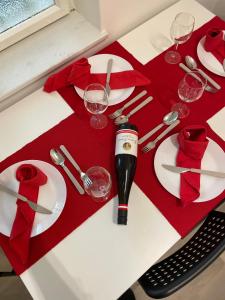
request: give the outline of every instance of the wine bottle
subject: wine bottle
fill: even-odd
[[[118,210],[118,216],[117,223],[125,225],[127,224],[128,204],[129,196],[136,169],[137,154],[138,136],[138,131],[136,126],[129,123],[119,125],[116,135],[115,160],[117,181],[118,199],[119,199]]]

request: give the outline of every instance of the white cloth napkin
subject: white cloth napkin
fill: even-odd
[[[210,119],[209,118],[207,122],[213,131],[217,134],[224,140],[225,140],[225,107],[219,111],[212,117]]]

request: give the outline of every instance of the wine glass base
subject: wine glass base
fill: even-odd
[[[181,119],[185,118],[190,114],[190,110],[186,104],[182,103],[179,102],[179,103],[174,104],[171,109],[173,111],[177,111],[178,113],[178,118]]]
[[[180,56],[179,52],[171,50],[172,51],[167,51],[165,54],[164,58],[167,63],[172,64],[176,64],[180,62],[181,60],[181,54]]]
[[[90,119],[90,126],[93,128],[98,129],[102,129],[106,127],[108,123],[108,120],[106,116],[102,114],[100,115],[93,115]]]

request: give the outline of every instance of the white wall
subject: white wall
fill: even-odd
[[[102,28],[106,29],[114,38],[118,38],[153,16],[157,14],[162,10],[177,2],[177,0],[100,0],[100,10],[102,24]]]
[[[79,11],[91,22],[103,30],[105,29],[109,34],[109,40],[117,39],[151,17],[157,14],[164,9],[175,3],[180,0],[75,0],[76,6]],[[225,19],[225,0],[196,0],[211,11],[217,15]]]
[[[225,20],[225,0],[196,0],[204,6],[209,10],[211,11]]]

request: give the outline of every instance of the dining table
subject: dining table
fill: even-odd
[[[189,208],[182,208],[176,205],[177,199],[166,190],[158,181],[154,168],[154,158],[161,141],[157,145],[150,153],[138,152],[136,177],[132,185],[129,199],[128,222],[127,226],[117,225],[116,218],[118,200],[115,187],[113,187],[112,198],[104,203],[96,203],[87,196],[81,197],[66,178],[67,198],[62,215],[43,233],[31,238],[33,244],[31,258],[26,266],[19,265],[12,256],[7,254],[7,247],[3,248],[17,274],[19,275],[34,300],[60,299],[71,300],[116,300],[172,247],[189,233],[204,219],[208,213],[221,203],[225,196],[223,190],[211,201],[191,204]],[[62,144],[69,145],[71,150],[74,146],[79,161],[85,170],[94,165],[103,165],[113,173],[115,137],[116,127],[110,119],[108,129],[94,130],[88,124],[88,114],[74,88],[70,86],[59,91],[45,92],[42,87],[0,113],[0,138],[1,142],[0,161],[0,174],[10,166],[20,161],[28,161],[41,160],[53,165],[49,155],[49,150]],[[177,84],[185,73],[177,64],[171,65],[165,62],[163,55],[172,44],[170,36],[170,27],[175,15],[181,12],[188,12],[195,17],[194,32],[188,41],[177,48],[183,59],[185,55],[192,55],[198,60],[197,49],[199,38],[203,36],[208,28],[217,26],[225,26],[225,22],[194,0],[181,0],[148,20],[97,53],[119,55],[150,79],[151,83],[147,89],[148,96],[153,96],[153,102],[131,118],[142,135],[161,122],[163,116],[168,112],[173,101],[177,96]],[[198,61],[199,66],[222,86],[216,94],[204,92],[204,97],[189,105],[191,112],[189,117],[181,121],[178,128],[173,130],[173,134],[186,125],[197,123],[206,125],[212,139],[217,142],[224,151],[225,147],[224,141],[225,137],[224,123],[225,113],[225,76],[219,76],[210,71]],[[130,99],[145,88],[137,86],[127,99]],[[105,115],[122,106],[125,102],[108,108]],[[6,243],[3,235],[0,239],[0,245]],[[114,173],[111,178],[116,181]],[[57,166],[59,172],[63,171]]]

